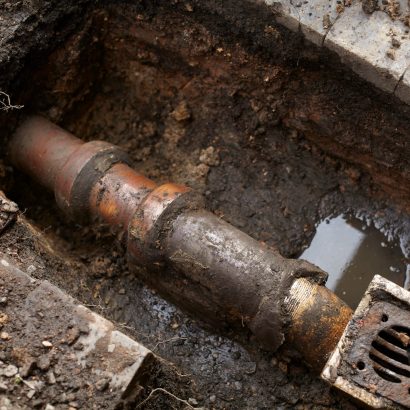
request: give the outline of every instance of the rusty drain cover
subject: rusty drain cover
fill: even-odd
[[[322,378],[354,398],[373,408],[401,409],[410,407],[410,292],[391,282],[377,275],[375,276],[353,316],[336,348],[322,372]]]
[[[406,384],[410,379],[410,366],[409,355],[410,329],[402,326],[395,325],[381,330],[378,335],[372,343],[372,347],[368,355],[373,362],[373,367],[377,374],[387,381],[394,383],[399,383]],[[387,314],[382,317],[387,319]]]

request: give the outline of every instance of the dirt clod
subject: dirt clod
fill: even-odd
[[[212,146],[211,146],[201,151],[200,154],[199,160],[200,162],[209,166],[218,166],[220,162],[219,160],[219,156],[214,147]]]
[[[9,378],[14,376],[18,373],[18,369],[16,366],[9,364],[11,365],[6,366],[2,371],[3,375]]]
[[[378,0],[362,0],[362,7],[363,11],[367,14],[372,14],[378,7]]]
[[[103,391],[107,389],[109,384],[109,380],[105,379],[99,379],[95,385],[95,388],[99,391]]]
[[[38,368],[44,371],[48,370],[51,364],[50,356],[48,354],[44,354],[37,358],[36,363]]]
[[[175,109],[171,114],[174,119],[179,122],[181,122],[190,119],[191,115],[191,113],[187,104],[186,101],[181,101]]]

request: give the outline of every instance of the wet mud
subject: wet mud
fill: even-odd
[[[92,11],[74,34],[68,36],[63,47],[56,47],[34,66],[27,62],[21,74],[30,73],[30,79],[17,88],[15,98],[26,106],[21,114],[38,111],[84,140],[102,139],[119,145],[131,155],[136,168],[159,183],[170,181],[189,185],[204,196],[207,207],[220,217],[289,257],[298,257],[309,245],[321,220],[351,213],[369,221],[389,238],[399,241],[405,264],[410,254],[409,184],[408,143],[408,109],[389,97],[378,93],[341,67],[329,64],[334,60],[276,25],[269,10],[229,10],[230,2],[222,6],[211,1],[159,6],[155,4],[111,5]],[[7,194],[70,263],[70,268],[50,257],[44,262],[36,256],[37,247],[18,231],[9,230],[0,247],[1,252],[16,254],[22,267],[34,266],[33,276],[49,279],[107,318],[112,319],[137,340],[175,365],[180,376],[193,386],[191,392],[193,406],[220,409],[328,409],[353,409],[357,408],[311,374],[296,353],[284,349],[276,355],[265,353],[255,341],[228,328],[212,329],[167,302],[138,279],[138,272],[129,272],[122,240],[103,226],[88,226],[69,220],[57,209],[52,195],[9,166],[6,153],[2,151],[0,181]],[[183,407],[172,398],[160,396],[146,402],[146,408]],[[156,386],[166,385],[173,376],[163,374],[156,379]],[[2,120],[9,133],[16,118],[12,115],[10,121]]]

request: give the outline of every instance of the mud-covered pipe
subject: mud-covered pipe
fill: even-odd
[[[231,319],[246,324],[267,348],[274,349],[281,345],[284,340],[283,324],[287,319],[284,298],[296,277],[308,276],[318,280],[322,277],[320,272],[309,264],[299,261],[286,259],[276,252],[262,245],[246,234],[212,214],[204,210],[196,210],[183,213],[175,221],[164,245],[164,251],[168,259],[178,270],[190,272],[190,280],[207,289],[209,303],[214,306],[222,305],[225,315],[230,315]]]
[[[14,164],[54,191],[58,205],[71,216],[78,217],[86,214],[92,218],[98,218],[126,232],[129,263],[146,266],[146,270],[140,270],[142,277],[153,286],[194,313],[219,325],[236,325],[248,328],[265,348],[274,351],[286,340],[296,347],[315,370],[320,371],[334,348],[351,316],[351,310],[329,290],[323,286],[327,275],[317,267],[305,261],[285,259],[276,251],[269,248],[202,208],[200,198],[187,187],[171,183],[159,186],[131,168],[129,159],[119,148],[104,142],[96,141],[85,143],[41,117],[31,117],[18,128],[10,144],[10,155]]]

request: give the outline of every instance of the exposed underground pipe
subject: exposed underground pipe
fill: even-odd
[[[117,147],[105,142],[96,141],[85,143],[42,117],[30,117],[18,128],[10,144],[10,153],[13,164],[54,192],[58,205],[72,218],[84,217],[98,218],[126,233],[129,260],[131,265],[139,264],[145,267],[141,274],[144,280],[192,312],[218,325],[247,326],[265,348],[275,352],[285,341],[298,349],[310,366],[317,371],[321,371],[338,342],[352,314],[351,309],[325,286],[326,273],[308,262],[283,258],[279,253],[261,244],[244,233],[202,208],[201,199],[186,186],[170,183],[159,186],[131,168],[126,154]]]

